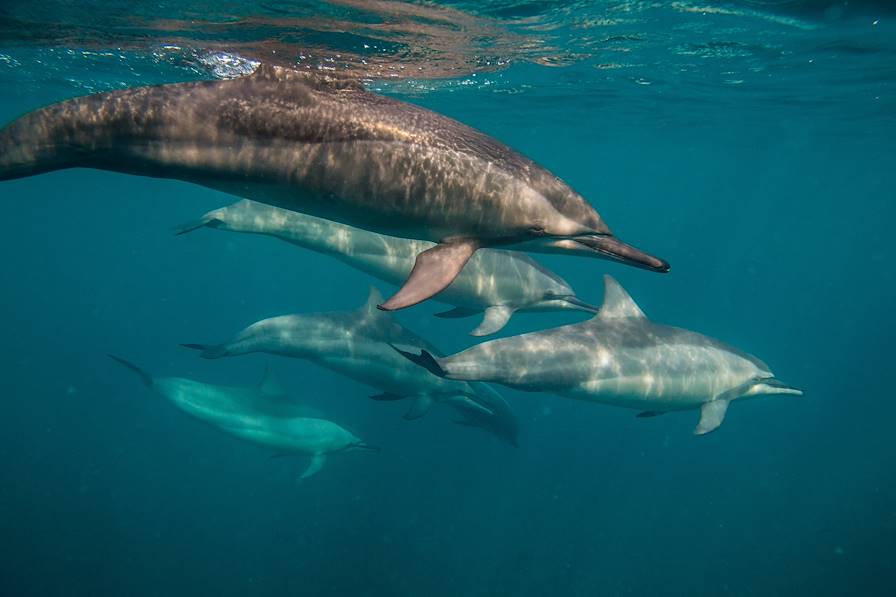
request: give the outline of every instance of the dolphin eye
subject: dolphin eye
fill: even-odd
[[[535,225],[530,226],[529,230],[531,234],[536,235],[544,235],[545,233],[545,227],[539,224],[535,224]]]

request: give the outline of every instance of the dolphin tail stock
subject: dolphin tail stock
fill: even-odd
[[[228,351],[226,345],[209,345],[190,343],[183,343],[181,346],[189,349],[201,351],[200,357],[206,359],[215,359],[228,356]]]
[[[426,369],[431,373],[439,377],[447,377],[447,373],[441,366],[436,358],[426,350],[408,346],[392,344],[389,345],[400,354],[412,362]]]
[[[377,307],[382,310],[389,311],[401,309],[415,305],[428,299],[448,287],[460,273],[466,263],[480,246],[476,239],[442,243],[418,254],[413,268],[409,276],[397,293]]]
[[[152,387],[154,382],[152,376],[136,365],[120,357],[110,354],[107,355],[107,356],[137,374],[147,387]]]

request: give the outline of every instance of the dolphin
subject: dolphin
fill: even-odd
[[[620,241],[586,200],[555,175],[501,143],[461,123],[418,106],[369,92],[355,80],[331,79],[264,64],[251,75],[229,80],[201,81],[125,89],[67,100],[24,115],[0,130],[0,181],[71,167],[86,167],[187,181],[254,200],[384,234],[438,243],[417,256],[413,269],[399,292],[379,307],[391,311],[416,304],[447,288],[478,248],[513,244],[526,251],[582,254],[611,259],[660,272],[669,271],[668,263]]]
[[[245,199],[225,207],[210,211],[197,220],[179,226],[176,233],[181,234],[203,227],[273,236],[295,245],[331,256],[357,269],[392,284],[401,285],[413,268],[416,255],[433,247],[433,243],[387,236]],[[484,249],[475,253],[454,281],[433,298],[448,303],[456,308],[436,315],[440,317],[463,317],[484,312],[483,321],[470,333],[476,337],[491,334],[502,329],[515,311],[539,311],[572,310],[595,314],[598,308],[578,299],[574,291],[565,280],[520,252],[495,249]]]
[[[701,414],[694,434],[701,435],[714,430],[723,422],[729,403],[733,400],[773,394],[803,395],[802,391],[777,380],[767,365],[759,359],[704,335],[650,321],[623,288],[607,274],[603,306],[595,317],[585,322],[481,343],[457,354],[441,357],[415,348],[392,344],[396,351],[440,378],[473,381],[489,381],[526,391],[545,391],[571,398],[642,410],[640,418],[672,411],[700,408]]]
[[[230,341],[218,345],[186,344],[182,346],[201,351],[202,358],[213,359],[261,352],[308,360],[379,390],[378,394],[370,396],[373,400],[388,401],[412,398],[414,403],[403,417],[409,421],[426,415],[434,402],[444,402],[454,407],[462,417],[456,423],[484,428],[512,445],[517,445],[518,427],[513,411],[499,393],[485,385],[441,379],[410,363],[392,350],[390,342],[417,347],[433,354],[440,354],[435,347],[394,321],[391,315],[376,308],[383,298],[376,288],[371,288],[367,302],[355,311],[284,315],[259,321],[238,332]]]
[[[154,377],[129,361],[114,355],[107,355],[137,374],[149,389],[167,399],[184,412],[232,435],[255,443],[274,448],[280,453],[305,453],[311,456],[310,463],[299,479],[306,479],[320,470],[325,463],[328,454],[354,450],[378,450],[335,423],[321,418],[304,416],[304,407],[291,403],[267,370],[261,383],[255,387],[238,387],[214,385],[185,378],[169,377],[162,378]]]

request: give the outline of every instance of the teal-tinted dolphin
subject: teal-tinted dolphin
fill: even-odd
[[[197,220],[178,227],[179,235],[202,227],[273,236],[293,244],[331,256],[359,270],[393,284],[401,285],[413,268],[416,256],[434,246],[431,242],[392,237],[248,200],[241,201],[209,212]],[[596,313],[597,308],[578,299],[567,282],[523,253],[496,249],[484,249],[475,253],[455,280],[433,298],[455,306],[453,310],[437,315],[443,317],[461,317],[484,312],[484,320],[470,334],[479,337],[500,331],[516,311],[542,311],[569,310]]]
[[[704,434],[716,429],[722,422],[729,404],[733,400],[771,394],[802,395],[802,391],[788,386],[776,379],[767,365],[758,359],[712,338],[690,331],[651,322],[620,285],[611,276],[605,276],[605,296],[599,314],[587,322],[485,342],[453,355],[441,358],[416,349],[394,344],[397,351],[436,375],[448,379],[495,382],[521,390],[552,392],[565,397],[639,409],[645,417],[676,410],[701,409],[701,416],[695,434]]]
[[[418,347],[434,354],[440,354],[431,344],[395,322],[390,314],[376,308],[383,297],[372,287],[366,304],[355,311],[284,315],[256,322],[238,333],[230,341],[217,345],[187,344],[183,346],[203,351],[201,357],[212,359],[261,352],[308,360],[379,390],[372,398],[378,400],[412,399],[413,403],[405,418],[416,419],[427,413],[433,402],[444,402],[456,408],[462,418],[457,422],[467,425],[482,427],[516,446],[518,431],[516,419],[506,401],[493,389],[483,384],[472,384],[435,377],[398,355],[389,345],[395,343]]]
[[[275,449],[280,453],[304,453],[311,457],[310,464],[299,478],[304,479],[318,472],[324,464],[328,454],[356,450],[377,450],[339,425],[326,419],[307,417],[305,407],[290,402],[268,372],[257,387],[240,387],[213,385],[185,378],[171,377],[160,378],[152,376],[132,363],[116,356],[109,356],[137,374],[148,388],[170,401],[181,410],[234,436]]]
[[[609,258],[656,271],[669,271],[668,263],[621,242],[584,198],[553,174],[499,142],[463,124],[420,107],[366,91],[358,82],[325,79],[273,66],[261,66],[253,75],[230,80],[191,82],[120,90],[64,101],[23,116],[0,131],[0,181],[71,167],[86,167],[188,181],[250,199],[389,235],[438,243],[418,255],[410,276],[397,294],[380,306],[390,311],[426,300],[450,285],[477,248],[512,244],[529,251],[569,252]]]

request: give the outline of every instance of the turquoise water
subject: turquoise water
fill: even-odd
[[[891,364],[895,284],[890,230],[896,213],[896,15],[886,2],[454,3],[123,3],[97,2],[4,3],[0,11],[0,122],[61,99],[122,87],[236,75],[260,60],[358,75],[371,88],[443,113],[488,133],[547,167],[589,199],[622,238],[670,261],[672,272],[661,275],[595,260],[539,256],[590,302],[600,303],[602,273],[615,275],[653,320],[703,332],[763,358],[780,378],[807,390],[805,398],[775,397],[733,405],[718,432],[694,438],[695,411],[637,420],[634,411],[499,388],[521,421],[519,448],[452,423],[449,409],[437,408],[419,421],[402,421],[407,404],[367,400],[370,389],[301,360],[258,355],[204,362],[178,344],[222,339],[255,320],[285,313],[356,308],[372,284],[395,290],[333,260],[270,239],[209,230],[175,238],[173,228],[235,198],[185,183],[74,169],[0,184],[4,341],[0,345],[4,413],[0,420],[0,588],[8,595],[283,595],[883,595],[892,592],[896,521]],[[290,393],[382,447],[381,453],[335,456],[316,477],[297,485],[305,457],[270,458],[272,451],[241,442],[184,416],[105,356],[120,353],[153,373],[240,385],[255,384],[268,363]],[[427,303],[395,315],[400,322],[451,353],[471,345],[470,321],[432,318],[445,306]],[[502,337],[579,320],[576,314],[516,314]]]

